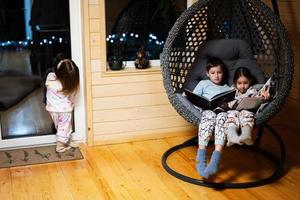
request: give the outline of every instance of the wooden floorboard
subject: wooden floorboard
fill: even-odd
[[[299,154],[300,146],[300,137],[296,131],[276,124],[274,127],[282,137],[286,147],[286,174],[278,181],[264,186],[246,189],[230,189],[218,190],[186,183],[168,174],[161,165],[161,155],[169,148],[190,138],[186,136],[118,144],[89,147],[81,144],[81,149],[84,156],[84,160],[71,161],[0,169],[0,200],[61,200],[93,200],[110,199],[115,200],[124,199],[128,200],[153,199],[171,200],[210,199],[221,199],[228,200],[237,199],[280,200],[285,199],[300,200],[300,158]],[[218,182],[229,181],[238,182],[263,177],[271,173],[270,169],[274,166],[263,157],[247,150],[232,148],[226,148],[223,154],[219,173],[210,180]],[[196,147],[190,147],[179,151],[168,159],[168,163],[175,169],[186,175],[196,178],[200,178],[194,168]],[[277,146],[271,143],[273,142],[266,131],[262,144],[271,151],[278,152]],[[209,156],[213,150],[210,146],[208,153]]]

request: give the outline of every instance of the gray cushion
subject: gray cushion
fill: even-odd
[[[207,79],[206,72],[207,59],[210,57],[216,57],[221,58],[228,70],[228,77],[227,84],[232,86],[233,82],[233,78],[235,70],[239,67],[245,67],[249,69],[253,75],[257,79],[258,83],[264,83],[265,79],[262,71],[257,64],[252,54],[251,49],[245,41],[236,39],[220,39],[216,40],[211,40],[206,42],[202,44],[198,51],[196,56],[195,61],[192,65],[186,77],[186,81],[183,86],[184,90],[186,88],[190,90],[193,90],[200,80]]]
[[[213,57],[218,57],[222,59],[223,60],[227,60],[248,59],[254,59],[250,46],[245,41],[237,39],[219,39],[215,40],[210,40],[203,43],[199,49],[198,53],[198,57],[204,59],[210,56]]]

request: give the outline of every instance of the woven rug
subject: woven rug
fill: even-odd
[[[9,150],[1,150],[0,153],[0,168],[11,167],[28,165],[37,164],[48,163],[52,162],[65,161],[83,159],[83,156],[79,148],[72,148],[69,150],[65,152],[61,153],[57,153],[55,150],[55,144],[50,146],[35,147]]]

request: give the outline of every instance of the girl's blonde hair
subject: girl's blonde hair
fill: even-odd
[[[70,59],[63,59],[62,55],[57,55],[59,56],[55,59],[58,61],[59,61],[57,65],[54,66],[54,71],[56,75],[58,80],[61,82],[62,86],[62,92],[67,95],[76,93],[79,87],[79,69],[75,63]]]

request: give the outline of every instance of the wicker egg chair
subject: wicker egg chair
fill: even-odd
[[[207,56],[214,56],[221,57],[228,68],[232,71],[237,67],[237,64],[249,66],[257,71],[261,71],[263,78],[256,76],[262,83],[272,75],[275,94],[271,101],[262,111],[255,114],[255,122],[258,131],[256,135],[254,146],[242,146],[271,158],[275,162],[276,168],[271,176],[254,181],[239,183],[216,183],[205,180],[192,178],[184,175],[170,168],[167,162],[168,157],[173,153],[179,149],[191,146],[197,146],[197,136],[166,151],[162,157],[162,165],[170,174],[184,181],[195,184],[215,188],[237,188],[254,187],[266,184],[274,181],[280,178],[284,173],[285,151],[284,145],[281,139],[274,129],[266,123],[281,109],[281,108],[291,88],[293,73],[293,55],[291,46],[285,29],[278,16],[274,14],[272,10],[259,0],[199,0],[185,11],[177,20],[170,31],[161,57],[161,61],[164,85],[169,99],[172,105],[183,118],[197,127],[201,118],[201,110],[196,109],[182,94],[185,88],[192,89],[203,77],[194,75],[205,72],[205,60]],[[280,148],[279,155],[275,155],[261,147],[260,142],[266,127]],[[228,57],[228,51],[233,51],[231,57]],[[247,63],[241,64],[243,59],[248,59]]]

